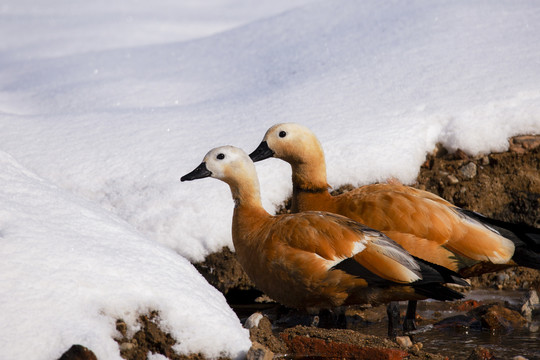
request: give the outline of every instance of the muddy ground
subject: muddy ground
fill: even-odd
[[[267,314],[251,330],[252,340],[257,343],[250,356],[267,359],[273,356],[293,358],[317,358],[434,359],[455,358],[452,354],[423,351],[421,343],[407,344],[407,339],[401,339],[401,345],[382,336],[369,335],[370,328],[366,327],[359,331],[347,329],[329,329],[300,326],[286,320],[292,314],[289,310],[279,306],[255,289],[230,250],[225,248],[220,252],[210,255],[204,262],[195,265],[210,283],[225,294],[228,301],[243,320],[257,310]],[[496,219],[540,227],[540,136],[520,136],[510,140],[509,151],[471,157],[461,151],[450,153],[440,146],[427,156],[414,187],[430,191],[463,208],[473,210]],[[153,320],[159,315],[154,313],[141,317],[142,330],[130,338],[126,337],[123,322],[119,319],[117,327],[121,335],[117,340],[121,349],[121,355],[126,359],[145,359],[148,351],[162,354],[171,359],[186,359],[171,350],[175,340],[160,330]],[[508,290],[519,291],[534,289],[540,292],[540,271],[517,267],[472,279],[472,289],[490,289],[495,292]],[[358,324],[385,322],[384,308],[357,307],[348,310],[349,328],[354,321]],[[470,359],[497,358],[489,350],[480,348],[470,354]],[[461,306],[474,308],[482,304],[468,302],[449,303],[446,310],[457,309]],[[432,324],[440,320],[441,312],[435,312],[430,319],[419,319],[419,323]],[[345,186],[335,191],[340,192],[351,190],[353,186]],[[482,322],[471,313],[468,321]],[[203,359],[200,355],[194,354],[190,359]],[[502,310],[498,309],[493,317],[498,318]],[[281,211],[287,211],[287,200]],[[296,319],[296,323],[309,321]]]

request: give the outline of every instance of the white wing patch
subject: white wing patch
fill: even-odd
[[[414,271],[420,271],[420,267],[416,260],[403,248],[398,244],[388,237],[381,233],[375,232],[371,234],[366,234],[366,237],[372,239],[371,244],[377,247],[378,251],[382,254],[388,257],[393,259],[405,267]]]
[[[398,263],[403,267],[409,282],[413,282],[422,279],[420,266],[416,260],[402,247],[391,239],[382,233],[376,232],[369,232],[365,234],[367,238],[371,239],[370,244],[376,248],[377,252],[393,260]]]
[[[344,260],[348,259],[361,252],[366,248],[365,241],[366,240],[361,240],[363,241],[358,241],[354,243],[352,250],[349,255],[334,258],[334,259],[329,260],[324,258],[317,254],[314,254],[317,256],[325,262],[327,270],[329,270]]]

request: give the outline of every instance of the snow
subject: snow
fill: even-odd
[[[509,136],[540,132],[540,3],[536,1],[368,1],[329,0],[261,1],[256,6],[246,0],[105,2],[6,0],[0,7],[0,152],[3,202],[0,235],[2,256],[9,258],[9,266],[3,263],[0,314],[8,336],[10,347],[0,346],[0,358],[55,356],[71,341],[87,340],[104,359],[115,358],[111,337],[115,317],[156,307],[171,331],[182,339],[183,350],[209,347],[211,353],[219,347],[238,355],[248,347],[247,337],[220,295],[213,292],[184,258],[195,262],[224,246],[232,247],[230,232],[233,203],[226,185],[209,179],[179,184],[179,177],[196,167],[210,148],[229,144],[253,151],[269,126],[279,122],[298,122],[311,128],[319,137],[325,150],[330,185],[363,184],[395,177],[408,184],[414,180],[424,157],[438,143],[473,154],[505,150]],[[276,159],[257,163],[264,205],[271,212],[291,191],[289,167]],[[218,329],[236,339],[219,343],[204,323],[185,320],[202,311],[212,313]],[[208,303],[197,312],[190,307],[198,290]],[[33,353],[21,334],[42,345]],[[206,338],[186,337],[207,332]],[[50,319],[59,319],[51,329]]]
[[[82,344],[92,350],[99,359],[120,359],[118,346],[113,337],[119,337],[115,329],[115,319],[124,319],[132,332],[137,327],[136,316],[158,309],[164,326],[179,342],[177,348],[181,353],[202,352],[211,357],[218,357],[222,352],[235,356],[242,356],[250,346],[247,332],[221,294],[207,282],[187,260],[171,250],[145,238],[126,223],[95,204],[75,196],[40,178],[21,166],[10,155],[0,152],[0,198],[2,203],[0,233],[0,257],[1,289],[0,304],[2,323],[0,334],[3,343],[0,352],[1,359],[58,359],[72,344]]]

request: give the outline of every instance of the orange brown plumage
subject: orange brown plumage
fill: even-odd
[[[288,306],[303,309],[314,310],[350,304],[370,303],[375,304],[398,300],[414,300],[432,297],[441,300],[461,298],[461,294],[443,286],[445,282],[464,284],[453,272],[431,266],[427,263],[414,258],[387,236],[348,218],[339,215],[317,211],[274,216],[267,213],[261,205],[258,181],[253,163],[242,150],[229,146],[212,149],[205,157],[203,163],[192,172],[182,177],[182,181],[211,176],[226,182],[230,186],[235,204],[232,227],[233,242],[239,262],[258,288],[277,301]]]

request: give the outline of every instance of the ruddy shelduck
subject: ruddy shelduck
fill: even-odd
[[[276,124],[268,130],[261,144],[250,156],[255,162],[270,157],[274,157],[287,161],[291,166],[293,187],[292,212],[311,211],[327,211],[345,216],[384,233],[397,242],[413,255],[457,272],[465,276],[475,275],[495,268],[487,264],[506,266],[517,264],[534,268],[540,268],[540,230],[529,226],[512,224],[487,218],[477,213],[459,208],[438,196],[429,192],[394,183],[386,183],[367,185],[334,197],[330,193],[326,178],[326,167],[323,150],[316,136],[306,127],[292,123]]]
[[[510,266],[519,265],[540,269],[540,230],[529,226],[512,224],[490,219],[472,211],[464,210],[429,192],[394,183],[386,183],[366,185],[340,195],[332,196],[329,191],[326,174],[326,167],[323,149],[315,135],[307,128],[301,125],[292,123],[283,123],[272,126],[266,133],[260,146],[249,155],[255,162],[271,157],[282,159],[291,165],[293,186],[292,199],[292,212],[313,211],[327,211],[345,216],[384,233],[403,247],[414,256],[457,272],[464,277],[473,276]]]
[[[184,181],[212,177],[223,181],[229,185],[235,205],[232,223],[232,238],[238,261],[257,287],[273,299],[286,306],[305,310],[312,312],[323,309],[329,309],[348,304],[378,304],[398,300],[415,300],[429,298],[440,300],[450,300],[462,298],[462,294],[446,287],[444,283],[466,284],[456,273],[413,257],[399,245],[381,232],[374,230],[344,216],[318,211],[279,215],[270,215],[262,206],[258,180],[253,162],[243,150],[230,146],[222,146],[209,151],[196,169],[180,179]]]

